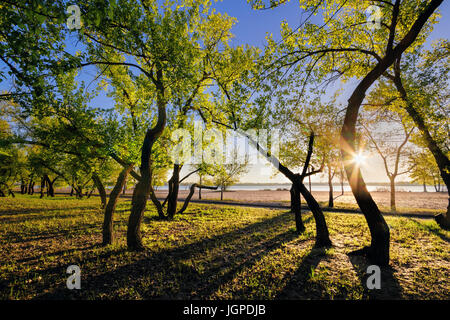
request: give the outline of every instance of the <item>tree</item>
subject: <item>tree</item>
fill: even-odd
[[[425,192],[427,192],[426,185],[434,185],[436,192],[440,192],[440,184],[442,180],[440,176],[440,171],[436,163],[432,154],[428,150],[424,149],[420,149],[416,151],[418,152],[411,153],[409,157],[409,161],[411,168],[410,176],[413,183],[422,183]]]
[[[220,187],[221,195],[221,200],[223,200],[223,192],[226,191],[229,186],[231,186],[239,181],[241,175],[247,173],[248,169],[249,161],[248,156],[242,157],[239,156],[239,150],[235,147],[231,152],[231,156],[228,162],[226,159],[225,162],[221,164],[216,164],[215,167],[213,177],[214,184]]]
[[[359,1],[347,1],[343,0],[324,5],[321,1],[301,1],[300,5],[303,9],[310,10],[312,15],[320,10],[326,23],[319,25],[308,22],[295,29],[289,27],[287,23],[283,23],[281,32],[283,41],[279,44],[270,38],[267,51],[268,59],[273,60],[271,73],[291,74],[291,81],[299,84],[297,92],[303,96],[303,90],[312,80],[326,82],[339,76],[344,79],[359,78],[359,83],[351,94],[347,106],[341,133],[341,151],[346,173],[354,196],[367,221],[372,238],[371,245],[353,253],[367,256],[371,262],[381,266],[388,265],[390,240],[389,228],[367,189],[359,167],[353,160],[357,150],[356,124],[360,108],[370,87],[392,66],[402,53],[423,42],[426,34],[435,18],[434,14],[443,0],[420,1],[416,0],[406,1],[397,0],[393,3],[386,1],[377,2],[384,17],[379,28],[369,32],[359,27],[367,24],[368,20],[365,15],[366,3]]]
[[[406,147],[414,128],[409,126],[404,116],[398,113],[393,113],[386,110],[379,111],[375,110],[373,119],[367,120],[368,124],[363,124],[368,139],[373,147],[381,158],[383,162],[386,174],[390,182],[390,207],[392,212],[396,212],[395,195],[395,181],[398,176],[409,173],[411,168],[402,170],[404,159],[410,151]],[[375,125],[383,128],[383,132],[376,132]]]
[[[445,131],[448,133],[448,111],[444,107],[448,101],[448,91],[447,87],[448,81],[450,52],[447,40],[437,44],[434,50],[430,52],[425,51],[421,57],[424,61],[418,62],[419,66],[410,61],[402,64],[401,55],[397,58],[394,70],[394,75],[387,75],[393,81],[399,93],[401,98],[405,103],[405,109],[421,133],[422,140],[433,155],[440,172],[443,181],[447,187],[449,194],[449,203],[445,214],[436,216],[436,220],[442,228],[450,229],[450,166],[448,142],[449,138]],[[408,75],[402,72],[403,69],[407,69]],[[433,127],[433,122],[438,125]]]

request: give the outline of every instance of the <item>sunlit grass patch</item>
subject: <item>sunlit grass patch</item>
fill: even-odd
[[[370,234],[364,218],[361,214],[325,213],[334,247],[326,250],[313,248],[315,229],[311,213],[303,214],[307,231],[299,236],[296,232],[292,213],[280,210],[199,204],[192,204],[185,213],[176,216],[173,221],[159,220],[150,202],[141,227],[146,251],[137,253],[127,251],[125,240],[130,201],[121,199],[117,207],[114,226],[116,239],[114,246],[100,247],[103,217],[98,198],[75,200],[62,197],[40,199],[36,196],[22,196],[15,199],[7,198],[0,203],[0,299],[53,299],[152,299],[157,298],[176,299],[197,298],[220,299],[391,299],[399,298],[448,299],[450,284],[447,276],[450,265],[449,242],[450,232],[441,230],[434,221],[395,217],[385,218],[391,229],[391,268],[383,270],[382,289],[376,292],[365,289],[365,273],[368,263],[362,258],[349,258],[347,253],[370,243]],[[79,265],[82,271],[82,290],[69,291],[64,284],[67,278],[66,267],[72,264]]]

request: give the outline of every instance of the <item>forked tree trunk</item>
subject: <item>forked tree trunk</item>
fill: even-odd
[[[107,200],[107,196],[106,191],[102,182],[100,178],[97,173],[94,172],[92,175],[92,179],[99,193],[101,200],[101,207],[102,209],[106,207]]]
[[[302,220],[301,211],[301,203],[300,190],[294,185],[296,184],[292,184],[290,191],[291,201],[291,212],[294,213],[296,227],[296,231],[299,233],[303,233],[305,231],[305,227]]]
[[[113,244],[114,240],[113,225],[113,220],[114,213],[118,199],[125,183],[126,183],[126,178],[129,173],[134,166],[130,164],[129,166],[124,168],[120,173],[117,179],[116,183],[109,196],[108,204],[107,202],[104,215],[103,230],[103,240],[102,244],[106,246],[107,245]]]

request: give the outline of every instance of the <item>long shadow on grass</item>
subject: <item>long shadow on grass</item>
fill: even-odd
[[[414,219],[410,218],[408,218],[409,220],[413,222],[417,225],[423,230],[430,232],[441,238],[443,240],[447,242],[450,242],[450,238],[448,237],[442,232],[438,229],[436,229],[429,225],[425,225],[419,222]]]
[[[38,299],[62,299],[70,297],[81,298],[97,298],[102,297],[117,298],[117,290],[125,292],[125,296],[133,296],[137,293],[140,298],[167,299],[206,298],[216,291],[223,284],[233,279],[236,274],[244,268],[251,266],[264,256],[284,243],[292,240],[298,236],[292,228],[292,214],[288,212],[244,227],[236,230],[177,247],[156,252],[147,251],[135,256],[138,260],[116,268],[114,270],[99,274],[98,264],[103,266],[108,263],[108,259],[103,260],[93,257],[97,264],[91,272],[83,268],[87,261],[81,261],[80,268],[85,271],[82,282],[83,290],[73,293],[61,286],[51,292],[37,296]],[[89,273],[98,273],[90,277]]]
[[[364,257],[360,256],[355,256],[349,255],[349,258],[358,277],[364,290],[364,296],[370,300],[393,300],[402,299],[402,288],[394,274],[395,269],[389,266],[380,268],[381,274],[380,289],[368,289],[367,284],[368,277],[374,273],[368,274],[367,269],[370,264]]]
[[[61,211],[61,212],[69,210],[98,210],[98,208],[94,206],[73,206],[75,207],[62,208],[64,207],[58,208],[28,208],[16,209],[0,210],[0,216],[6,216],[6,217],[19,215],[36,214],[41,214],[45,215],[45,212],[54,211]],[[39,217],[41,218],[43,217],[39,215],[35,217]],[[2,220],[0,221],[4,221],[6,220]]]
[[[25,234],[28,236],[23,236],[24,232],[23,231],[15,232],[7,232],[4,238],[6,238],[9,243],[22,243],[50,239],[54,238],[71,236],[72,237],[76,237],[81,235],[88,234],[96,228],[99,228],[100,223],[87,223],[83,224],[80,224],[75,227],[70,227],[56,231],[43,231],[29,232]]]
[[[316,287],[314,291],[308,283],[308,282],[319,263],[326,257],[326,253],[324,248],[312,248],[312,250],[305,256],[303,258],[297,269],[293,275],[288,278],[286,286],[276,295],[275,299],[311,299],[320,298],[323,294],[319,294],[316,298],[318,292]]]

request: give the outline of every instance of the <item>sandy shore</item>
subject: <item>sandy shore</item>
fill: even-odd
[[[448,197],[447,193],[426,192],[396,192],[396,207],[401,208],[431,209],[438,210],[446,210],[448,203]],[[253,203],[251,202],[274,203],[285,202],[290,201],[290,195],[289,191],[272,191],[260,190],[256,191],[252,190],[242,190],[238,191],[228,191],[224,192],[224,200],[227,200]],[[390,207],[390,192],[370,192],[374,200],[380,207]],[[343,196],[339,196],[335,201],[335,204],[349,204],[356,205],[352,192],[345,192]],[[202,190],[202,199],[220,200],[220,191]],[[328,192],[324,191],[313,191],[312,193],[317,201],[327,203],[328,199]],[[179,192],[179,198],[185,198],[188,193],[187,189]],[[158,197],[166,197],[167,191],[156,191]],[[193,199],[198,199],[198,190],[193,197]],[[340,192],[334,195],[336,198]]]

